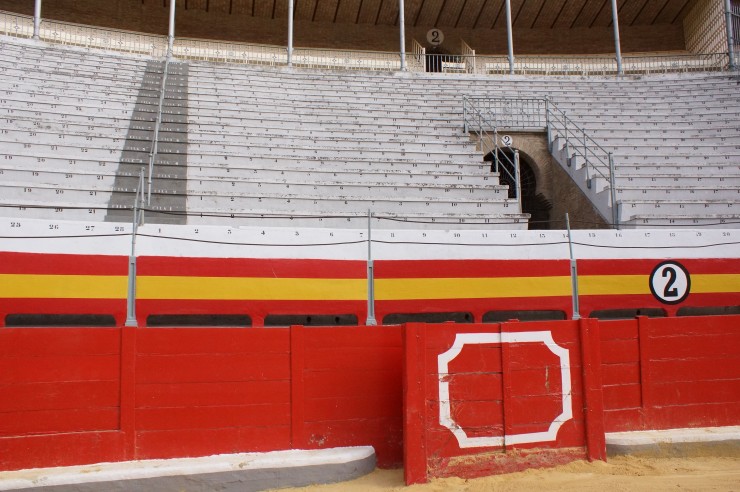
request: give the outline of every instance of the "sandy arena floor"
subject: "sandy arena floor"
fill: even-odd
[[[388,491],[409,492],[445,492],[452,491],[479,492],[544,490],[554,491],[594,490],[602,492],[644,491],[740,491],[740,457],[649,458],[626,456],[610,458],[608,463],[599,462],[589,463],[581,461],[551,469],[529,470],[525,472],[471,480],[453,479],[436,480],[428,484],[404,487],[402,470],[379,470],[353,481],[330,485],[323,485],[281,490],[313,492],[384,492]]]

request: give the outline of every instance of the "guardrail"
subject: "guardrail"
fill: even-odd
[[[493,152],[495,164],[499,168],[498,157],[507,154],[501,151],[503,145],[498,132],[504,130],[527,131],[547,131],[548,146],[557,138],[563,138],[567,165],[571,166],[573,161],[580,157],[583,161],[587,188],[592,189],[594,179],[603,179],[610,191],[610,201],[613,227],[619,228],[618,210],[616,196],[615,169],[614,156],[586,133],[584,129],[571,119],[548,99],[536,98],[504,98],[476,97],[463,95],[463,129],[465,133],[471,132],[478,135],[484,153]],[[504,163],[515,166],[516,176],[509,174],[519,187],[518,153],[515,153],[516,162]],[[491,142],[489,151],[484,148],[485,142]],[[521,196],[518,188],[517,197]]]
[[[33,17],[9,12],[4,12],[0,11],[0,34],[16,37],[32,38],[33,34],[33,30],[34,26],[33,21]]]
[[[613,154],[605,149],[597,142],[587,134],[585,130],[572,120],[565,113],[550,102],[546,100],[546,119],[547,139],[550,146],[556,137],[564,138],[565,154],[568,166],[572,165],[573,160],[580,156],[583,160],[583,164],[585,168],[586,182],[588,189],[592,188],[594,178],[600,178],[604,180],[610,191],[610,202],[613,226],[619,229],[619,217],[616,196],[615,167]]]
[[[476,101],[480,101],[484,98],[474,98],[463,96],[463,121],[465,133],[471,132],[477,134],[481,149],[485,155],[492,154],[493,171],[502,175],[514,184],[514,196],[512,197],[510,188],[510,197],[518,200],[520,214],[522,205],[521,196],[521,187],[519,154],[516,150],[511,152],[504,150],[509,148],[504,144],[498,131],[494,114],[476,105]]]
[[[154,57],[167,56],[167,37],[164,36],[42,19],[39,35],[42,40],[59,44],[142,54]],[[277,66],[287,64],[287,48],[282,46],[187,38],[175,38],[173,50],[175,57],[195,60]],[[510,65],[506,55],[480,55],[463,41],[461,45],[461,54],[427,54],[423,46],[413,40],[407,70],[415,72],[498,74],[510,74]],[[294,64],[307,68],[390,71],[400,71],[400,53],[394,52],[305,48],[295,48],[294,53]],[[612,55],[576,56],[543,56],[521,55],[515,58],[514,75],[617,75],[617,62]],[[727,70],[729,66],[729,53],[690,54],[646,54],[623,56],[624,73],[629,74]],[[33,17],[0,10],[0,34],[28,38],[33,37]]]
[[[58,44],[116,51],[135,54],[141,54],[156,57],[164,57],[167,53],[167,37],[122,30],[106,29],[45,19],[41,25],[39,35],[41,40]]]

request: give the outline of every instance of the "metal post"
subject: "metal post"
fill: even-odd
[[[288,35],[287,58],[287,66],[292,67],[293,41],[294,19],[294,0],[288,0]]]
[[[623,74],[621,46],[619,27],[618,13],[617,0],[611,0],[612,8],[612,12],[614,33],[615,49],[617,65],[617,71],[619,75]]]
[[[571,158],[569,150],[569,142],[568,133],[567,116],[563,111],[563,117],[564,133],[565,143],[564,147],[566,162],[568,167],[571,167]]]
[[[615,166],[612,152],[608,154],[609,160],[609,170],[610,174],[609,178],[610,182],[610,191],[612,210],[612,222],[613,226],[618,230],[620,229],[619,217],[619,213],[618,206],[616,198],[616,189]]]
[[[136,300],[136,269],[137,265],[136,254],[136,239],[138,228],[140,221],[139,198],[139,193],[141,193],[143,199],[144,175],[143,167],[140,173],[139,183],[137,187],[134,204],[134,210],[132,226],[131,252],[129,257],[128,274],[127,305],[127,317],[125,322],[125,326],[130,327],[138,327],[135,308]]]
[[[372,226],[371,222],[372,218],[372,212],[368,209],[368,252],[367,269],[368,291],[367,303],[368,301],[366,326],[376,326],[377,322],[375,316],[375,309],[374,302],[375,298],[374,291],[374,268],[372,256],[372,240],[371,236]]]
[[[494,129],[493,144],[494,158],[495,168],[494,170],[497,174],[499,171],[499,158],[498,135],[498,131],[496,127]],[[481,137],[482,139],[482,134]]]
[[[584,163],[586,174],[587,185],[590,190],[591,187],[591,179],[590,175],[589,162],[587,152],[587,136],[585,130],[581,129],[583,135],[584,155]]]
[[[522,204],[521,187],[520,164],[520,158],[519,151],[515,149],[514,156],[515,185],[516,189],[517,199],[519,203],[519,213],[522,213]]]
[[[507,35],[508,51],[508,56],[510,69],[510,73],[512,76],[515,72],[514,67],[513,37],[512,26],[511,4],[510,0],[506,0],[505,4],[506,8]]]
[[[33,39],[38,40],[40,36],[39,37],[41,18],[41,14],[42,0],[35,0],[34,11],[34,16],[33,23],[34,21]]]
[[[735,43],[733,31],[733,15],[730,0],[725,0],[726,31],[727,35],[728,48],[729,64],[729,69],[734,71],[737,67],[735,65],[735,58],[734,47]]]
[[[573,247],[570,224],[568,212],[566,214],[566,223],[568,238],[570,258],[570,267],[572,291],[572,306],[573,314],[572,319],[577,320],[581,318],[579,310],[579,299],[578,276],[576,259],[574,258]]]
[[[405,39],[405,9],[404,0],[399,0],[399,25],[400,47],[400,55],[401,71],[407,71],[406,64]]]
[[[175,16],[176,0],[170,0],[169,24],[168,39],[168,45],[167,58],[171,57],[173,53],[173,48],[175,32]]]
[[[468,134],[467,115],[467,95],[463,95],[463,130],[464,134]]]

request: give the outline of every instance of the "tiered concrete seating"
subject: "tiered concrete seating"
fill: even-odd
[[[740,197],[740,105],[737,80],[728,74],[679,74],[650,77],[571,78],[338,72],[177,61],[169,64],[153,179],[152,209],[163,213],[158,220],[197,223],[262,224],[284,217],[295,225],[339,224],[362,228],[367,210],[402,221],[400,227],[433,227],[449,223],[472,227],[525,228],[527,218],[462,130],[462,94],[501,97],[547,97],[615,157],[617,198],[622,225],[697,225],[738,220]],[[148,163],[160,94],[164,63],[151,59],[2,39],[0,49],[0,173],[0,214],[24,216],[129,220],[140,168]],[[607,218],[609,182],[594,177],[587,186],[582,158],[566,159],[561,138],[553,142],[555,154]]]

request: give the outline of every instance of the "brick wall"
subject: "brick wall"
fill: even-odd
[[[727,51],[726,25],[723,0],[699,0],[688,14],[684,23],[684,28],[687,50],[694,53],[719,53]]]

